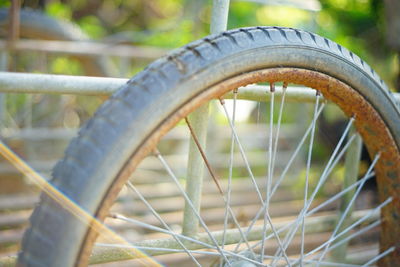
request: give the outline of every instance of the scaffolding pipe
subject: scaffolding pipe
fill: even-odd
[[[110,95],[126,83],[129,79],[95,77],[61,75],[39,74],[22,73],[0,72],[0,92],[7,93],[29,93],[52,94],[63,94],[86,95]]]
[[[86,95],[110,95],[123,86],[129,80],[122,78],[110,78],[98,77],[76,76],[63,75],[41,74],[2,72],[0,70],[0,93],[22,93],[45,94],[63,94]],[[315,103],[315,90],[300,86],[290,86],[286,91],[285,101],[290,102]],[[265,86],[254,85],[250,85],[245,87],[240,87],[237,95],[237,99],[243,99],[264,102],[269,102],[269,95]],[[276,87],[275,100],[279,100],[282,94],[282,90]],[[398,102],[400,102],[400,93],[394,93],[393,95]],[[233,94],[229,93],[224,96],[225,100],[233,98]]]
[[[0,50],[12,49],[14,51],[20,51],[24,52],[28,51],[39,52],[53,53],[71,55],[94,56],[114,56],[126,58],[156,59],[166,54],[170,50],[161,48],[151,47],[136,46],[119,44],[84,41],[69,41],[47,40],[36,40],[22,39],[12,43],[12,47],[8,46],[8,41],[4,40],[0,40]]]
[[[202,191],[202,186],[204,174],[204,161],[192,134],[189,144],[189,152],[187,168],[186,183],[186,192],[193,205],[185,204],[182,234],[189,236],[194,236],[198,233],[199,221],[195,213],[200,213],[200,207]],[[188,116],[188,120],[193,126],[194,133],[197,137],[199,144],[205,152],[206,149],[208,124],[209,120],[209,104],[206,103],[193,112]],[[217,34],[226,30],[228,17],[229,5],[229,0],[213,0],[210,30],[212,34]],[[191,210],[193,206],[196,210]]]

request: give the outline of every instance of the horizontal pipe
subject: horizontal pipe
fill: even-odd
[[[92,253],[90,260],[91,264],[95,264],[132,259],[136,258],[129,253],[126,253],[127,248],[103,247],[95,247]],[[324,213],[317,216],[308,217],[306,224],[305,233],[309,234],[316,233],[321,233],[332,230],[337,220],[337,215],[332,213]],[[182,249],[178,242],[177,244],[176,239],[168,238],[166,239],[162,239],[144,240],[133,244],[134,246],[151,248],[152,247],[159,247],[173,249]],[[235,244],[241,240],[241,235],[237,229],[228,229],[226,235],[225,244]],[[263,231],[262,226],[255,226],[249,233],[247,237],[249,241],[253,241],[260,240],[260,235]],[[15,266],[16,256],[10,256],[8,257],[0,257],[0,266]],[[372,211],[370,210],[361,210],[353,212],[351,223],[355,222],[364,217]],[[196,243],[186,240],[181,239],[187,249],[194,250],[205,248],[204,247]],[[201,233],[197,235],[196,239],[204,243],[213,245],[207,233]],[[374,213],[363,222],[364,224],[376,221],[379,217],[379,213]],[[223,232],[221,231],[214,231],[213,235],[217,242],[221,243]],[[288,221],[279,221],[273,225],[278,229],[284,227]],[[145,251],[147,255],[152,256],[163,254],[169,254],[149,250],[151,251]],[[268,227],[268,235],[272,232]],[[242,228],[245,233],[248,228]],[[287,230],[284,230],[281,235],[285,234]]]
[[[0,93],[29,93],[52,94],[98,95],[110,95],[124,85],[129,79],[117,78],[91,77],[83,76],[56,75],[48,74],[16,73],[10,72],[0,72]],[[251,85],[239,88],[237,99],[243,99],[264,102],[269,101],[270,97],[269,91],[269,87],[257,85]],[[315,91],[312,89],[293,86],[288,88],[285,99],[290,102],[315,102]],[[282,96],[282,90],[278,86],[275,92],[276,100]],[[395,92],[394,97],[400,103],[400,94]],[[233,98],[233,93],[228,93],[224,97],[228,99]]]
[[[0,50],[6,50],[29,51],[53,53],[86,56],[114,56],[134,58],[155,59],[165,55],[168,51],[168,49],[150,47],[146,47],[108,43],[104,43],[84,41],[65,41],[43,40],[32,40],[22,39],[15,42],[11,45],[4,40],[0,40]]]
[[[250,85],[245,87],[240,87],[238,90],[237,99],[257,101],[263,102],[267,102],[271,100],[270,86]],[[304,87],[292,86],[287,89],[285,97],[285,102],[299,102],[304,103],[310,102],[315,103],[316,94],[315,90],[308,88]],[[274,91],[276,101],[280,101],[283,94],[282,88],[275,88],[275,93]],[[234,93],[230,92],[224,96],[228,99],[233,99],[233,94]]]
[[[0,72],[0,92],[5,93],[30,93],[53,94],[65,94],[88,95],[110,95],[128,81],[127,79],[97,77],[75,76],[62,75],[40,74],[22,73]]]

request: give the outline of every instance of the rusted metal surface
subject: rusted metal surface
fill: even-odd
[[[213,171],[209,162],[201,145],[200,144],[196,135],[191,125],[191,124],[187,118],[186,116],[185,118],[185,122],[187,123],[191,136],[195,142],[198,149],[210,174],[218,189],[221,195],[224,195],[223,191],[216,176],[214,171]]]

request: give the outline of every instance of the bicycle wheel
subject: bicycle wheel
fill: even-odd
[[[240,266],[244,263],[254,266],[268,264],[273,266],[284,265],[311,264],[323,266],[343,266],[344,262],[331,262],[329,251],[343,235],[336,229],[334,220],[344,217],[331,212],[338,204],[321,209],[322,203],[336,203],[338,197],[353,189],[359,194],[365,180],[371,175],[373,167],[378,183],[379,201],[373,208],[353,212],[352,223],[359,225],[350,229],[352,235],[379,225],[379,243],[379,250],[375,255],[362,258],[362,264],[375,264],[378,260],[381,266],[395,266],[399,264],[399,169],[400,113],[387,88],[374,71],[354,54],[329,40],[301,30],[273,27],[241,28],[208,37],[190,44],[155,62],[132,79],[106,102],[83,128],[67,149],[64,159],[55,166],[52,184],[75,203],[101,221],[122,221],[134,224],[133,240],[128,241],[151,255],[168,254],[159,260],[166,265],[173,257],[169,253],[183,253],[191,262],[179,263],[184,266],[197,265],[207,266],[210,261],[220,262],[219,266]],[[168,193],[169,185],[158,189],[153,180],[144,192],[134,195],[137,201],[131,210],[151,210],[130,217],[110,213],[110,209],[124,186],[136,192],[140,185],[133,185],[145,171],[154,180],[164,176],[179,182],[185,175],[182,162],[172,166],[173,157],[167,157],[174,147],[159,143],[185,123],[178,123],[204,104],[214,100],[220,105],[224,119],[216,133],[228,133],[230,146],[224,148],[228,155],[222,160],[225,164],[222,171],[215,167],[220,158],[207,155],[209,168],[217,176],[234,178],[218,182],[224,197],[209,201],[209,205],[227,206],[226,211],[218,210],[213,214],[229,214],[228,218],[211,219],[203,206],[201,214],[194,213],[204,229],[189,238],[179,234],[180,213],[165,215],[161,210],[149,222],[146,218],[153,214],[151,201],[141,202],[148,192],[155,192],[154,200]],[[29,229],[24,236],[19,261],[20,266],[83,266],[87,264],[98,234],[89,223],[83,223],[51,198],[42,194],[41,202],[32,215]],[[235,122],[233,111],[227,111],[224,99],[229,92],[235,106],[240,104],[239,98],[256,99],[256,93],[246,93],[245,85],[260,84],[262,99],[270,98],[267,114],[263,137],[264,158],[261,163],[265,168],[252,170],[252,159],[260,160],[260,154],[247,158],[251,144],[244,145],[238,135],[239,121]],[[303,85],[295,90],[311,90],[316,95],[309,124],[300,135],[299,148],[307,138],[305,167],[287,172],[298,149],[287,156],[275,154],[288,144],[289,136],[294,134],[297,127],[289,127],[288,135],[283,135],[285,120],[292,121],[286,115],[294,112],[285,107],[286,101],[278,101],[278,87],[282,87],[281,100],[293,85]],[[365,177],[342,190],[334,190],[336,183],[327,182],[353,137],[346,137],[351,124],[355,125],[365,144],[373,161]],[[325,103],[321,96],[338,106],[350,120],[334,152],[325,160],[313,159],[311,152],[317,117]],[[295,183],[300,174],[305,189],[294,188],[294,192],[302,192],[298,206],[274,204],[272,196],[279,185]],[[306,242],[314,240],[312,230],[328,224],[330,236],[309,247]],[[249,196],[239,192],[239,198],[230,197],[226,185],[229,180],[239,188],[254,188]],[[255,198],[257,203],[253,213],[245,203],[241,211],[226,204],[235,201],[242,203]],[[317,203],[312,201],[325,183],[330,195],[323,196]],[[104,244],[99,240],[92,255],[98,249],[119,249],[117,244]],[[177,187],[179,200],[176,205],[180,208],[188,198]],[[244,172],[237,169],[233,153],[239,154]],[[173,210],[164,199],[158,206],[166,212]],[[284,187],[281,199],[294,200]],[[204,187],[213,186],[215,193],[220,196],[213,182],[206,179]],[[380,218],[371,221],[371,214],[380,211]],[[289,217],[288,209],[297,212],[297,217]],[[233,229],[220,226],[226,219]],[[325,163],[325,167],[309,167],[320,162]],[[250,141],[254,141],[258,132],[251,132]],[[361,240],[361,245],[371,242],[369,237]],[[287,217],[276,222],[277,212],[282,212],[280,217]],[[312,173],[321,170],[312,183]],[[165,240],[174,244],[170,246],[163,245]],[[155,166],[161,166],[162,171],[154,170]],[[158,243],[158,250],[149,246]],[[265,176],[260,181],[256,176]],[[222,238],[226,244],[221,246]],[[291,243],[294,247],[290,253]]]

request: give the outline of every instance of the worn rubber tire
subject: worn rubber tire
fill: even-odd
[[[260,69],[282,67],[295,67],[321,72],[337,79],[357,90],[371,104],[384,120],[396,143],[400,145],[400,112],[385,84],[371,68],[358,57],[344,48],[329,40],[307,32],[288,28],[266,27],[258,27],[233,30],[217,35],[213,35],[176,50],[167,56],[156,61],[133,78],[107,101],[81,130],[78,137],[73,140],[67,149],[64,159],[58,163],[54,170],[52,184],[91,214],[97,216],[100,208],[111,192],[125,181],[115,181],[116,176],[127,161],[170,114],[212,85],[239,74]],[[22,248],[18,262],[20,266],[73,266],[83,264],[79,261],[81,251],[88,229],[46,195],[42,195],[40,204],[35,210],[30,220],[30,226],[23,239]]]

